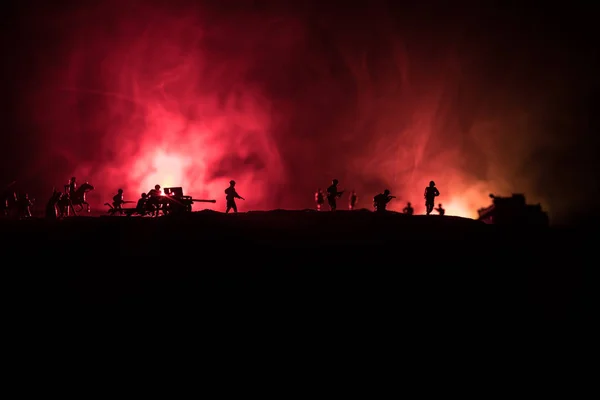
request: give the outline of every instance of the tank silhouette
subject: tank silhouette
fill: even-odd
[[[191,212],[192,210],[193,203],[216,203],[216,200],[199,199],[195,199],[190,196],[184,195],[183,188],[181,187],[170,187],[168,188],[164,188],[163,193],[164,195],[161,200],[163,210],[165,214],[170,213]]]
[[[489,224],[504,225],[525,225],[548,226],[549,222],[548,214],[543,210],[540,204],[531,205],[526,203],[525,195],[521,194],[514,194],[510,197],[501,197],[490,194],[493,203],[491,206],[479,209],[478,212],[479,216],[478,220]]]

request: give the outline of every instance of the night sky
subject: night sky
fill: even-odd
[[[156,184],[181,187],[194,196],[221,200],[228,181],[236,178],[238,192],[247,199],[240,209],[312,208],[314,191],[337,177],[342,188],[359,192],[359,206],[369,207],[372,196],[386,188],[399,197],[391,209],[401,209],[409,200],[423,213],[423,187],[435,179],[448,214],[471,216],[489,203],[488,194],[524,193],[532,204],[540,201],[555,222],[565,222],[589,213],[598,195],[597,155],[599,102],[598,47],[593,35],[597,25],[591,5],[506,5],[502,2],[427,2],[357,1],[353,2],[279,1],[158,1],[32,2],[10,2],[3,11],[2,74],[4,96],[0,178],[1,188],[16,180],[15,189],[45,201],[54,187],[61,187],[73,175],[98,187],[89,200],[102,205],[121,186],[132,201]]]

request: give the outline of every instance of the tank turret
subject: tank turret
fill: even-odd
[[[526,225],[547,226],[549,223],[548,215],[542,208],[540,204],[531,205],[526,203],[525,194],[514,194],[510,197],[503,197],[490,194],[492,201],[492,205],[478,210],[479,220],[489,224],[508,225]]]

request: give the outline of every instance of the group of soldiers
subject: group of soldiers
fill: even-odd
[[[110,207],[109,213],[114,214],[139,215],[143,216],[145,215],[158,216],[161,211],[166,214],[172,199],[165,197],[160,185],[156,184],[155,187],[146,193],[142,193],[136,204],[135,208],[125,209],[123,205],[129,203],[134,203],[134,201],[128,201],[124,200],[124,193],[123,189],[119,189],[112,199],[112,204],[104,203]],[[236,199],[246,200],[238,194],[235,188],[236,182],[231,180],[228,187],[224,190],[226,197],[226,213],[232,212],[237,213],[238,211]],[[195,200],[202,201],[214,202],[214,200],[210,201],[206,200]]]
[[[338,189],[339,180],[333,179],[331,184],[324,193],[320,187],[315,194],[316,211],[322,211],[326,199],[331,211],[336,211],[337,207],[337,199],[341,198],[345,191]],[[429,185],[425,189],[424,194],[426,209],[426,214],[430,215],[433,210],[437,211],[439,215],[445,215],[445,210],[440,202],[437,208],[434,208],[435,198],[441,194],[436,186],[434,181],[430,181]],[[390,190],[386,189],[382,192],[373,197],[373,204],[375,211],[382,212],[386,211],[388,203],[397,196],[391,196]],[[356,208],[358,197],[355,190],[351,190],[348,199],[349,199],[348,206],[349,210],[353,210]],[[414,215],[414,209],[409,201],[403,210],[403,214]]]
[[[146,193],[142,193],[137,202],[124,200],[124,189],[119,189],[112,199],[112,203],[104,203],[111,208],[109,214],[144,215],[158,216],[162,209],[164,215],[169,203],[162,193],[161,186],[157,184],[154,188]],[[73,205],[86,206],[89,213],[89,205],[85,200],[85,190],[79,193],[76,178],[72,176],[63,193],[54,189],[51,197],[46,206],[46,217],[52,219],[68,216],[70,211],[77,214]],[[36,199],[30,199],[27,193],[18,197],[15,191],[1,202],[1,215],[22,218],[31,218],[31,209]],[[320,187],[315,194],[316,210],[322,211],[326,200],[331,211],[337,211],[337,201],[346,192],[338,188],[339,183],[338,179],[333,179],[331,184],[324,192]],[[444,215],[445,211],[441,204],[434,208],[435,198],[441,194],[432,180],[424,191],[426,214],[430,215],[433,210],[437,211],[439,215]],[[225,189],[226,205],[225,213],[238,213],[236,200],[246,200],[235,190],[236,182],[231,180],[229,186]],[[382,212],[386,211],[388,203],[395,198],[387,188],[382,192],[373,197],[373,206],[375,211]],[[349,193],[348,210],[355,210],[358,200],[357,192],[353,190]],[[403,214],[414,215],[414,210],[409,201],[403,210]],[[135,208],[123,208],[126,203],[136,203]],[[92,189],[94,188],[86,182],[85,185]]]
[[[76,177],[72,177],[64,187],[64,191],[59,191],[55,187],[46,205],[45,213],[46,217],[54,219],[70,215],[71,214],[76,215],[75,206],[80,206],[80,211],[86,208],[89,213],[89,205],[85,199],[85,193],[95,188],[87,182],[78,187],[77,181]],[[35,199],[29,197],[28,193],[23,193],[18,196],[16,191],[8,190],[17,182],[14,182],[7,186],[5,192],[0,200],[0,216],[17,219],[25,219],[33,217],[31,208],[35,205]]]
[[[29,218],[32,216],[31,211],[31,207],[35,204],[35,199],[29,197],[28,193],[26,193],[19,195],[15,192],[11,192],[4,196],[0,205],[0,216],[4,217],[15,218]]]

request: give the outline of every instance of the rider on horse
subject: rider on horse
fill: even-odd
[[[77,186],[76,177],[72,177],[68,185],[68,192],[70,197],[73,198],[77,190]]]

